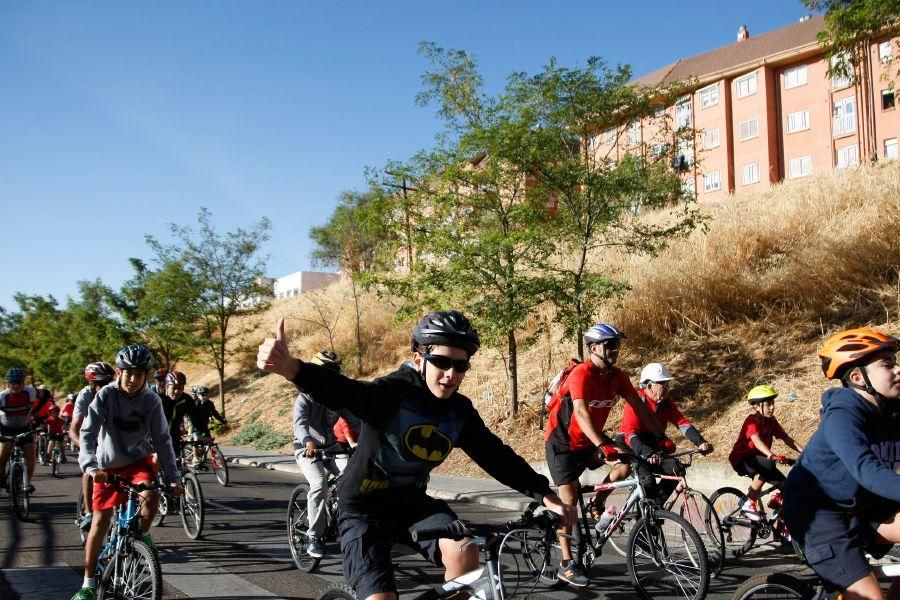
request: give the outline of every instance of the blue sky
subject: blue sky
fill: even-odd
[[[209,208],[220,231],[248,225],[267,215],[272,221],[269,273],[275,277],[310,267],[308,229],[327,220],[341,190],[364,187],[364,168],[406,158],[429,145],[441,127],[433,107],[421,108],[413,102],[428,64],[416,51],[419,41],[432,41],[446,48],[466,49],[476,57],[489,90],[498,91],[511,71],[535,72],[554,55],[563,66],[583,65],[588,56],[599,55],[612,64],[629,63],[638,76],[673,61],[734,42],[740,23],[754,35],[796,22],[807,11],[799,0],[649,2],[645,1],[364,2],[250,1],[63,2],[0,0],[0,221],[1,307],[14,308],[12,293],[52,294],[61,300],[75,292],[77,280],[98,278],[116,288],[131,275],[128,257],[152,258],[143,238],[147,233],[170,242],[168,223],[192,224],[201,205]]]

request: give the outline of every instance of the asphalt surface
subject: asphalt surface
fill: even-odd
[[[299,482],[296,476],[269,470],[232,466],[230,487],[220,487],[211,474],[200,474],[206,505],[206,521],[202,538],[192,542],[183,532],[178,515],[171,515],[151,534],[160,552],[165,587],[164,598],[209,598],[249,600],[271,598],[290,600],[314,598],[328,582],[340,582],[340,563],[337,546],[333,543],[317,574],[305,574],[295,569],[286,543],[285,512],[292,489]],[[67,600],[79,588],[84,554],[73,520],[79,481],[78,467],[71,462],[63,467],[61,480],[51,479],[48,467],[38,466],[30,522],[20,523],[10,514],[5,492],[0,492],[0,571],[24,599]],[[550,589],[539,584],[529,595],[534,598],[598,598],[621,599],[634,597],[623,559],[610,549],[593,565],[591,587],[576,591],[568,587]],[[794,559],[765,544],[740,561],[732,560],[710,586],[709,598],[727,598],[739,584],[752,575],[775,571],[804,573]],[[441,581],[439,571],[417,556],[397,556],[400,593]],[[462,518],[477,522],[503,522],[519,514],[472,503],[455,502],[450,504]],[[516,596],[524,596],[532,589],[530,584],[518,588]],[[0,596],[13,598],[0,581]]]

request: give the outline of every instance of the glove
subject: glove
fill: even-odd
[[[618,459],[619,453],[618,449],[614,445],[610,444],[604,444],[599,447],[599,449],[605,461],[614,461]]]
[[[713,452],[714,451],[714,447],[710,444],[708,443],[704,443],[707,447],[707,449],[701,449],[700,452],[703,455],[707,455]],[[703,444],[700,445],[703,446]]]
[[[665,437],[658,442],[657,449],[662,452],[668,454],[673,454],[676,450],[676,446],[669,438]]]
[[[769,456],[773,460],[783,465],[784,465],[788,464],[788,460],[786,456],[783,455],[773,454]]]

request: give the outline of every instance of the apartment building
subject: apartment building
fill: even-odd
[[[614,159],[639,147],[649,153],[671,141],[665,137],[672,127],[662,127],[659,122],[663,117],[675,127],[693,127],[696,135],[679,143],[677,164],[683,173],[684,185],[701,199],[717,199],[729,193],[763,189],[776,182],[808,176],[829,169],[850,167],[866,160],[897,159],[900,122],[894,91],[882,75],[896,72],[900,49],[896,33],[871,41],[864,66],[850,78],[827,78],[828,62],[816,36],[824,27],[824,17],[818,16],[754,37],[741,25],[737,42],[700,55],[679,60],[634,81],[638,84],[655,85],[691,81],[691,87],[673,106],[662,108],[654,115],[598,134],[589,145],[596,153]]]

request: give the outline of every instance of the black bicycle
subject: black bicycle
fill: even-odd
[[[310,556],[308,550],[309,546],[307,498],[309,491],[309,484],[301,483],[294,488],[289,504],[287,514],[287,532],[290,550],[295,564],[298,569],[304,572],[310,573],[316,570],[322,558]],[[337,513],[338,496],[337,491],[341,476],[330,473],[326,482],[327,494],[324,507],[327,519],[327,523],[323,538],[326,543],[338,540]],[[333,451],[319,450],[315,462],[349,457],[351,453],[347,450]]]
[[[27,439],[32,439],[37,430],[33,430],[12,436],[0,436],[0,442],[12,442],[13,448],[7,467],[7,480],[5,484],[9,495],[11,511],[15,513],[21,521],[27,520],[30,510],[30,490],[27,480],[27,469],[23,447]]]
[[[198,539],[202,533],[205,520],[205,514],[203,493],[198,477],[192,468],[186,466],[182,457],[176,457],[176,463],[182,478],[183,493],[180,497],[173,495],[169,487],[164,485],[163,471],[158,472],[157,476],[161,491],[158,496],[158,509],[153,521],[153,526],[161,526],[167,515],[179,513],[183,528],[187,536],[193,540]]]

